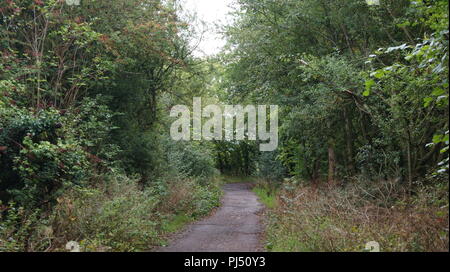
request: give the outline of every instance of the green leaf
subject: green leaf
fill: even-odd
[[[435,88],[432,93],[433,96],[439,96],[445,93],[445,90],[444,90],[440,88]]]
[[[433,143],[437,144],[438,143],[442,142],[443,138],[443,135],[435,135],[433,138]]]
[[[378,70],[376,71],[371,73],[370,76],[374,77],[378,79],[381,79],[385,74],[386,73],[382,70]]]
[[[369,81],[368,79],[365,83],[365,87],[366,91],[370,91],[371,89],[376,83],[374,80],[370,79]]]
[[[428,107],[431,103],[433,100],[434,99],[430,97],[426,97],[425,99],[424,97],[424,103],[425,101],[424,106],[424,107]]]

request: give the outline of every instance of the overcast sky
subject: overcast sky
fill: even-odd
[[[228,7],[232,4],[233,0],[184,0],[185,4],[183,5],[184,9],[188,11],[197,13],[199,19],[206,22],[207,27],[208,25],[208,30],[205,34],[195,54],[195,55],[199,56],[206,55],[212,55],[218,53],[225,43],[221,36],[217,32],[217,30],[214,26],[214,24],[222,24],[226,22],[229,18],[226,14],[232,10]]]

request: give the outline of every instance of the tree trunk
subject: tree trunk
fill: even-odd
[[[355,167],[354,160],[353,155],[354,157],[353,148],[353,137],[351,120],[350,119],[346,108],[344,108],[345,129],[346,139],[346,147],[347,163],[348,161],[347,167],[349,174],[352,175],[355,173]]]
[[[330,141],[328,147],[328,184],[330,185],[334,185],[335,183],[335,174],[336,162],[334,146],[334,141]]]
[[[412,168],[411,143],[411,138],[409,130],[408,129],[407,135],[408,133],[407,148],[407,160],[408,178],[409,196],[411,197],[412,192],[413,180]]]
[[[317,185],[319,183],[320,175],[320,163],[319,159],[315,159],[313,163],[312,172],[312,180],[314,185]]]

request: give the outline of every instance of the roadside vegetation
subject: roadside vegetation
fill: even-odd
[[[265,186],[260,183],[258,185],[253,188],[253,192],[258,196],[260,202],[264,204],[267,208],[272,209],[276,207],[277,206],[277,202],[276,198],[279,191],[275,189],[275,190],[266,185]]]
[[[325,252],[366,251],[366,243],[373,241],[379,243],[381,251],[418,251],[422,252],[443,251],[448,251],[448,208],[447,204],[448,186],[441,186],[421,189],[412,199],[408,199],[404,192],[393,182],[383,182],[376,184],[370,184],[352,183],[343,188],[331,188],[326,186],[317,188],[306,186],[285,186],[276,196],[275,202],[268,202],[266,197],[262,197],[261,201],[267,205],[266,216],[267,224],[265,245],[267,250],[275,252]],[[266,192],[263,188],[259,191]]]

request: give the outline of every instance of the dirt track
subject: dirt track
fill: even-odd
[[[250,190],[249,184],[241,183],[227,184],[224,187],[224,194],[221,207],[210,217],[192,224],[186,228],[186,230],[175,237],[168,247],[162,248],[158,251],[167,252],[249,252],[262,251],[260,240],[262,229],[260,214],[263,208],[262,204],[258,202],[257,196]]]

